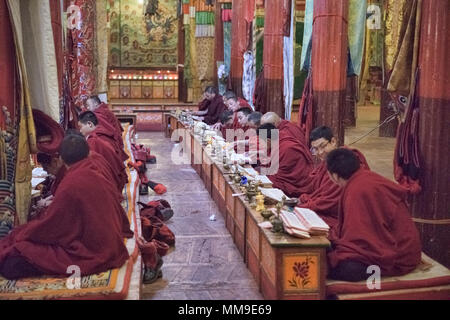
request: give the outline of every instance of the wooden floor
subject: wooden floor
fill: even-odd
[[[193,299],[206,300],[212,299],[239,300],[243,299],[254,300],[263,298],[226,228],[225,223],[216,205],[209,195],[200,178],[189,165],[176,165],[164,159],[169,159],[173,146],[169,139],[165,138],[163,132],[139,132],[138,142],[151,147],[152,153],[156,155],[158,163],[154,165],[149,165],[148,176],[151,180],[165,184],[168,190],[167,194],[162,196],[149,195],[141,198],[143,202],[163,198],[169,201],[175,212],[174,217],[167,223],[176,236],[176,248],[163,258],[163,278],[152,284],[143,286],[142,299],[164,300],[168,299],[187,300]],[[371,169],[392,180],[392,161],[395,138],[379,138],[377,130],[369,136],[351,146],[359,149],[366,156]],[[345,144],[352,142],[378,124],[379,107],[364,107],[359,109],[359,117],[356,128],[346,129]],[[215,215],[216,221],[210,221],[211,215]]]

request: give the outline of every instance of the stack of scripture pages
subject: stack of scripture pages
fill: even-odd
[[[283,222],[285,231],[289,234],[295,237],[309,239],[310,235],[307,229],[298,218],[295,213],[283,210],[280,214],[280,217]]]
[[[296,216],[307,229],[311,235],[322,235],[327,236],[329,231],[329,226],[313,211],[309,209],[296,207],[294,210]]]

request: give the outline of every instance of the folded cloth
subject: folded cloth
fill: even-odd
[[[36,130],[37,146],[40,151],[51,155],[56,154],[59,150],[60,145],[64,137],[64,132],[61,126],[55,121],[50,117],[41,111],[33,108],[33,117],[35,124]]]

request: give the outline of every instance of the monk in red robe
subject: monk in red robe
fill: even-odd
[[[258,128],[259,145],[263,142],[263,133],[267,133],[267,144],[270,149],[270,168],[268,171],[266,163],[265,170],[261,169],[261,174],[266,174],[271,181],[274,188],[280,189],[289,197],[297,197],[308,190],[309,184],[309,176],[312,170],[312,164],[311,157],[307,148],[295,138],[288,135],[281,135],[281,133],[273,124],[267,123]]]
[[[82,276],[103,272],[113,268],[119,268],[127,261],[129,255],[124,243],[124,238],[131,238],[133,234],[123,208],[114,196],[115,191],[107,180],[98,173],[94,163],[88,159],[89,148],[87,143],[83,137],[70,135],[63,139],[60,150],[61,157],[68,169],[65,177],[60,184],[54,199],[43,216],[15,229],[7,236],[0,241],[0,274],[8,279],[17,279],[42,275],[63,276],[68,276],[68,266],[78,266]]]
[[[310,174],[310,181],[309,190],[299,196],[299,207],[311,209],[316,212],[332,229],[336,228],[338,220],[338,214],[339,202],[342,192],[342,188],[330,179],[326,166],[326,157],[329,153],[337,148],[337,141],[333,134],[332,129],[326,126],[322,126],[311,131],[310,138],[312,148],[311,149],[312,154],[318,157],[321,161]],[[349,149],[353,151],[360,161],[360,166],[369,170],[369,166],[363,154],[356,149]]]
[[[128,155],[124,151],[124,147],[122,135],[123,129],[119,121],[112,111],[111,111],[106,103],[102,103],[98,96],[95,95],[90,97],[86,100],[86,104],[87,110],[94,112],[98,120],[98,124],[103,128],[104,133],[110,136],[114,141],[123,161],[125,161],[128,159]]]
[[[222,96],[218,92],[217,88],[210,86],[206,88],[204,95],[204,100],[208,101],[203,104],[203,110],[193,112],[193,115],[199,116],[199,119],[209,125],[215,125],[219,120],[220,115],[226,108],[223,102]]]
[[[305,142],[305,136],[303,130],[299,126],[294,123],[290,122],[291,121],[281,119],[276,113],[272,112],[268,112],[262,116],[261,121],[261,125],[268,123],[273,124],[279,131],[280,139],[282,139],[286,136],[290,138],[298,140],[302,144],[306,147]],[[308,158],[312,161],[311,157]]]
[[[114,180],[119,191],[122,190],[128,179],[126,174],[124,162],[122,160],[118,151],[114,146],[114,144],[107,140],[103,134],[99,133],[101,128],[94,113],[90,111],[87,111],[79,115],[79,120],[78,125],[83,136],[85,136],[91,150],[92,150],[100,154],[110,164],[114,171]]]
[[[233,112],[233,120],[232,127],[228,129],[233,129],[235,130],[241,128],[239,124],[239,122],[237,118],[237,111],[242,108],[248,108],[252,111],[251,107],[246,100],[243,99],[236,96],[234,92],[230,91],[226,91],[223,97],[223,101],[227,109],[228,110]],[[222,126],[221,122],[218,122],[211,127],[215,130],[221,130]]]
[[[379,266],[382,276],[399,276],[411,272],[419,264],[421,257],[421,244],[419,234],[412,220],[407,204],[407,189],[371,171],[360,168],[360,161],[352,150],[341,148],[333,151],[327,156],[327,168],[332,180],[343,188],[342,196],[339,209],[339,219],[338,228],[328,236],[332,244],[332,249],[328,254],[330,269],[329,278],[348,281],[360,281],[368,278],[367,267],[372,265]]]

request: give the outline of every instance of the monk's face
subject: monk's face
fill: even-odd
[[[205,98],[206,99],[210,101],[214,99],[215,95],[216,94],[212,93],[205,92],[204,96]]]
[[[51,162],[47,164],[42,164],[43,169],[48,173],[53,175],[56,176],[60,168],[62,167],[63,163],[61,159],[59,158],[52,158]]]
[[[236,112],[240,107],[240,105],[238,101],[233,99],[229,99],[228,102],[228,106],[229,110],[234,111],[232,112]]]
[[[247,126],[250,128],[256,129],[260,126],[259,125],[251,121],[247,121]]]
[[[242,112],[238,112],[237,115],[237,117],[238,121],[241,126],[245,126],[247,123],[247,115]]]
[[[318,157],[320,160],[324,161],[329,153],[334,150],[335,150],[337,146],[337,142],[335,138],[333,137],[330,141],[324,138],[322,138],[315,140],[311,142],[311,151],[313,155]]]
[[[86,109],[89,111],[94,111],[96,107],[96,103],[92,100],[94,99],[88,99],[85,104]]]
[[[87,136],[95,130],[95,126],[92,122],[88,121],[89,122],[85,123],[78,122],[79,129],[82,134],[86,137]]]

